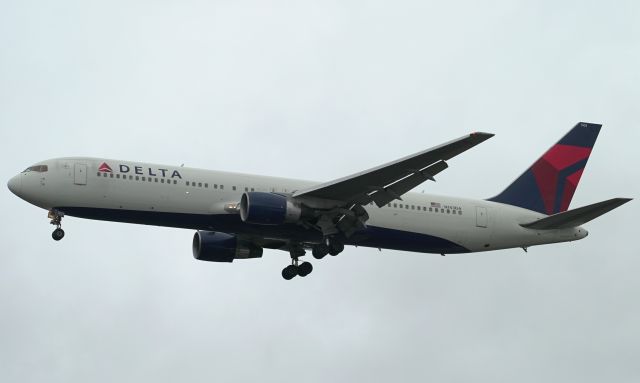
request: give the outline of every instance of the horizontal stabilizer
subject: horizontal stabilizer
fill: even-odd
[[[539,230],[561,229],[579,226],[596,218],[630,201],[630,198],[616,198],[604,201],[578,208],[555,214],[527,224],[521,224],[522,227]]]

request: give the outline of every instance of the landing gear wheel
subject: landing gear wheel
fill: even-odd
[[[341,243],[332,241],[329,246],[329,253],[331,256],[335,256],[342,252],[344,249],[344,245]]]
[[[323,244],[318,244],[312,247],[312,254],[314,258],[318,259],[322,259],[323,258],[328,254],[330,249],[329,248],[326,244],[322,243]]]
[[[312,264],[308,262],[303,262],[298,266],[297,271],[297,272],[300,277],[304,277],[308,275],[312,272],[313,268]]]
[[[295,243],[290,246],[291,264],[282,270],[282,277],[286,280],[290,280],[296,276],[304,277],[310,274],[313,270],[313,266],[309,262],[305,262],[299,263],[299,257],[306,255],[304,247],[300,244],[295,244]]]
[[[290,280],[296,276],[298,275],[298,267],[294,265],[289,265],[282,270],[282,277],[286,280]]]
[[[52,238],[57,241],[61,240],[64,236],[65,234],[64,230],[60,228],[56,228],[52,233]]]

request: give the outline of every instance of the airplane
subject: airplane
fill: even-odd
[[[579,240],[589,235],[582,225],[628,202],[631,198],[616,198],[569,210],[569,206],[602,125],[580,122],[500,194],[484,200],[458,198],[410,192],[425,181],[431,180],[448,167],[447,161],[492,137],[490,133],[476,132],[397,160],[326,183],[99,158],[77,157],[49,159],[29,167],[8,181],[8,188],[17,196],[34,205],[47,210],[50,223],[56,226],[51,236],[58,242],[65,236],[61,223],[63,216],[190,229],[195,230],[192,245],[193,257],[200,261],[222,262],[263,257],[263,249],[278,249],[289,253],[292,262],[280,272],[285,280],[309,275],[313,269],[311,262],[298,260],[309,250],[316,259],[341,253],[346,245],[446,255],[516,248],[526,251],[531,246]]]

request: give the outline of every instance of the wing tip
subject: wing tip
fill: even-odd
[[[624,204],[634,199],[632,198],[620,197],[617,197],[609,199],[605,201],[602,202],[614,203],[623,204]]]
[[[471,132],[469,136],[478,140],[483,141],[493,137],[496,134],[484,132]]]

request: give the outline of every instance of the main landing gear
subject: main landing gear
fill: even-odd
[[[301,248],[292,248],[290,252],[292,260],[292,264],[286,267],[282,271],[282,277],[286,280],[290,280],[296,276],[304,277],[308,275],[313,271],[313,267],[311,263],[305,262],[299,263],[299,257],[304,255],[305,253],[304,249],[300,247]]]
[[[63,214],[54,209],[51,209],[48,214],[48,218],[51,219],[51,224],[56,226],[56,228],[52,233],[52,237],[55,241],[59,241],[60,240],[64,237],[65,233],[63,229],[61,227],[61,220],[63,216]]]
[[[300,246],[293,246],[290,250],[292,264],[286,267],[282,271],[282,277],[286,280],[290,280],[297,276],[305,277],[311,273],[313,269],[312,263],[304,262],[299,263],[299,258],[305,255],[305,250]],[[335,256],[344,250],[344,244],[336,238],[331,237],[327,237],[322,243],[316,244],[312,247],[312,256],[317,259],[322,259],[328,254]]]
[[[344,249],[344,245],[338,240],[334,238],[327,237],[323,243],[317,244],[312,247],[312,254],[314,258],[318,259],[322,259],[328,254],[335,256],[342,252]]]

